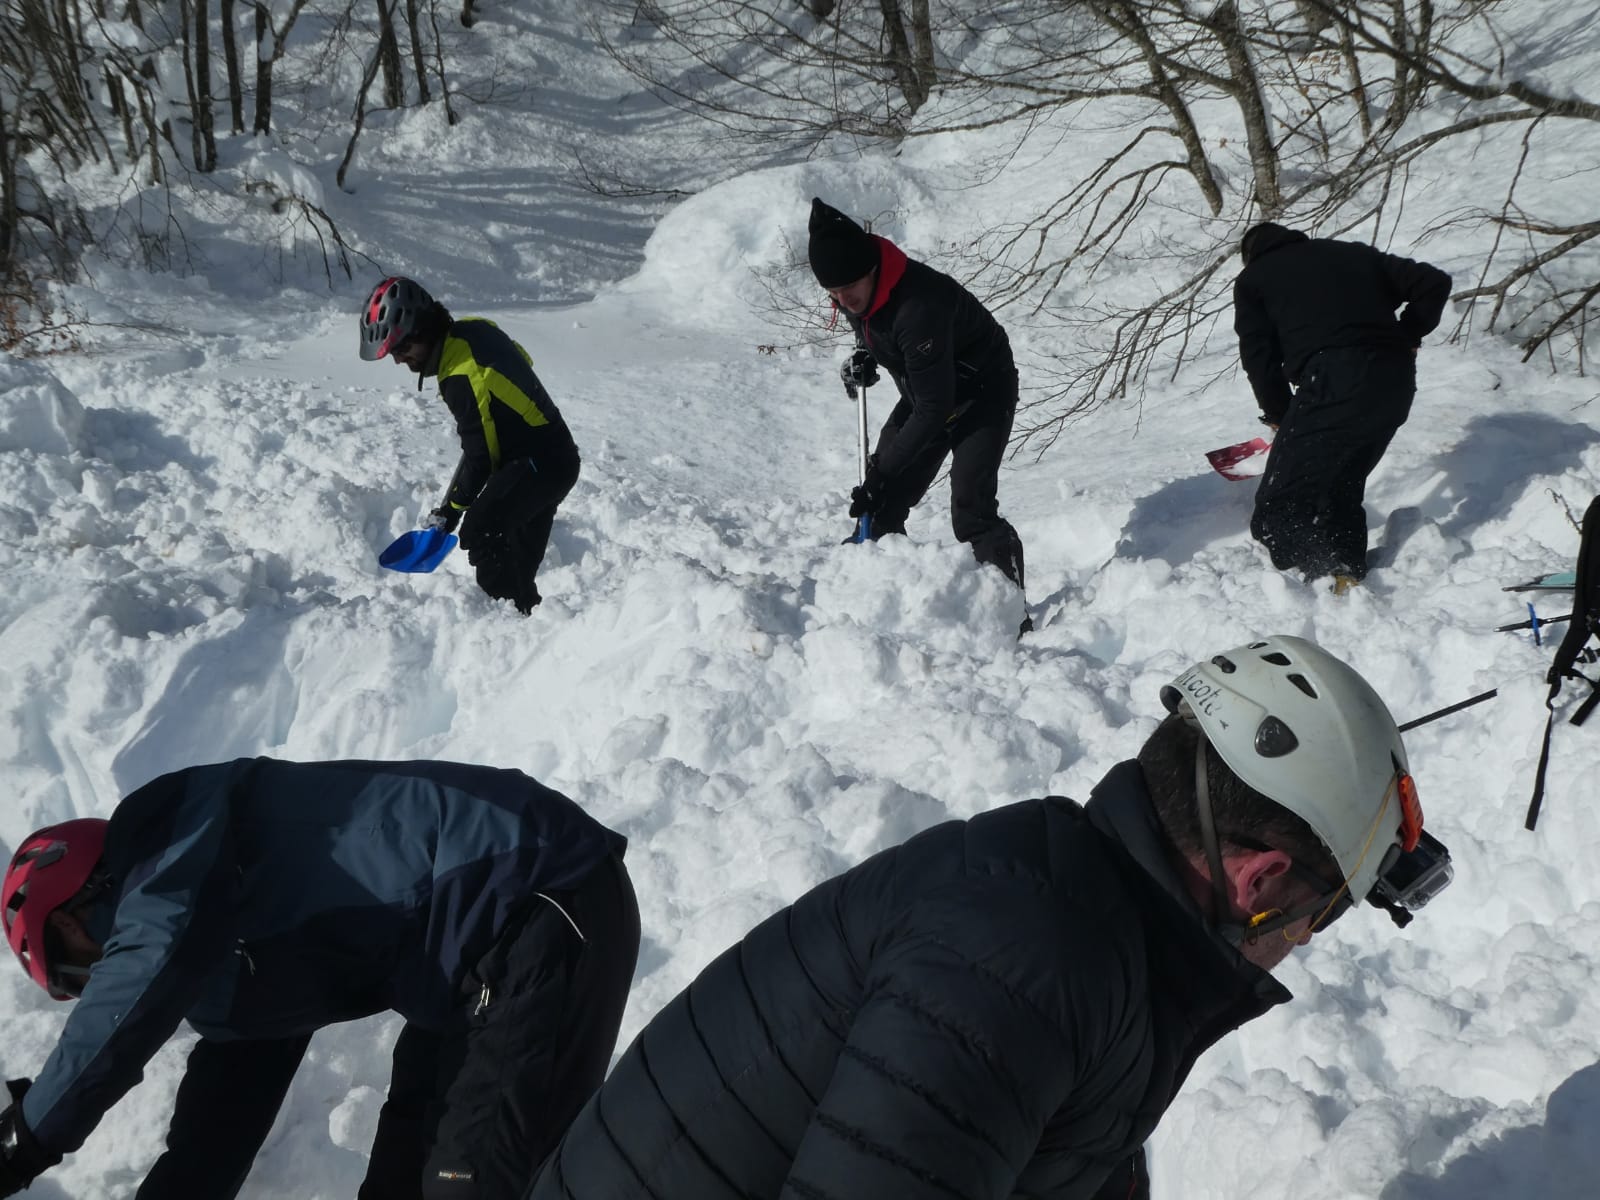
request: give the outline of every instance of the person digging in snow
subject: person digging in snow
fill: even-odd
[[[999,471],[1018,401],[1018,378],[1007,333],[984,306],[953,278],[908,257],[888,239],[872,235],[840,211],[814,197],[808,226],[808,259],[814,275],[854,331],[857,347],[840,371],[848,387],[872,386],[882,366],[894,381],[900,397],[882,426],[863,481],[851,494],[850,517],[870,516],[872,538],[905,531],[906,519],[931,486],[946,458],[950,458],[951,518],[955,538],[969,545],[978,562],[996,566],[1021,589],[1024,583],[1024,549],[1016,529],[1000,515],[997,496]]]
[[[646,1024],[547,1161],[525,1200],[1004,1200],[1025,1195],[1067,1200],[1126,1200],[1147,1195],[1141,1148],[1201,1053],[1232,1030],[1291,997],[1269,972],[1362,899],[1384,908],[1400,923],[1450,881],[1449,853],[1426,833],[1400,732],[1380,698],[1353,668],[1303,639],[1273,636],[1198,662],[1160,692],[1169,714],[1131,760],[1111,768],[1083,806],[1061,797],[1027,800],[933,827],[815,887],[721,955]]]
[[[393,1050],[393,1073],[358,1200],[519,1200],[538,1164],[602,1079],[614,1049],[641,937],[636,902],[622,859],[627,840],[586,815],[573,801],[516,771],[446,762],[291,762],[259,758],[189,768],[159,777],[126,797],[108,820],[80,818],[40,830],[21,841],[4,878],[0,915],[8,942],[30,977],[56,999],[77,1000],[37,1078],[8,1083],[13,1102],[0,1117],[0,1197],[10,1197],[79,1146],[182,1022],[198,1032],[171,1115],[166,1147],[136,1191],[141,1200],[228,1200],[239,1193],[316,1029],[389,1010],[406,1018]]]
[[[1450,293],[1451,276],[1434,266],[1384,253],[1364,243],[1319,239],[1271,222],[1248,229],[1239,246],[1244,265],[1234,284],[1235,325],[1242,362],[1265,423],[1277,431],[1257,493],[1250,528],[1279,570],[1300,569],[1310,578],[1332,574],[1341,593],[1367,574],[1367,520],[1363,502],[1366,481],[1409,414],[1416,383],[1416,356],[1423,338],[1437,326]]]
[[[556,511],[577,481],[581,458],[568,427],[532,367],[528,351],[484,317],[456,318],[413,279],[396,276],[381,281],[372,291],[360,315],[360,357],[371,362],[389,355],[422,378],[438,377],[440,395],[456,422],[463,453],[444,497],[426,523],[449,534],[461,523],[460,539],[483,591],[495,599],[509,599],[525,615],[542,601],[535,579],[546,552]]]

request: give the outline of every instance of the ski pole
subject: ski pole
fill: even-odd
[[[1485,692],[1437,710],[1399,726],[1398,731],[1402,733],[1495,697],[1499,693],[1497,688]]]

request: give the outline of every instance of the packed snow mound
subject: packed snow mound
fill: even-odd
[[[645,246],[645,262],[636,276],[622,284],[624,293],[651,294],[691,323],[749,322],[751,310],[771,307],[774,282],[821,301],[822,294],[809,273],[806,259],[807,227],[813,197],[818,197],[916,255],[918,240],[934,241],[935,231],[932,177],[895,159],[821,160],[755,171],[715,185],[683,201],[660,220]]]
[[[38,454],[66,455],[80,450],[84,426],[84,410],[77,397],[40,361],[22,360],[0,350],[0,395],[5,395],[5,403],[0,406],[0,452],[32,452]]]

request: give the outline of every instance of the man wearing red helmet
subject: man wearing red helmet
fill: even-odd
[[[438,762],[285,762],[262,758],[191,768],[161,777],[124,799],[110,820],[80,819],[38,831],[21,843],[4,878],[0,909],[7,941],[31,977],[55,999],[79,998],[37,1079],[10,1083],[12,1104],[0,1116],[0,1197],[11,1196],[80,1145],[181,1022],[200,1032],[179,1088],[166,1144],[137,1195],[228,1200],[238,1193],[316,1028],[391,1010],[407,1020],[395,1044],[393,1075],[358,1200],[512,1200],[605,1074],[638,955],[639,914],[621,858],[627,842],[564,797],[516,771]]]
[[[395,275],[377,283],[361,311],[360,357],[371,362],[389,355],[422,378],[438,377],[441,396],[455,420],[462,447],[461,460],[442,500],[430,515],[428,524],[449,533],[461,522],[461,543],[477,573],[478,584],[491,598],[510,599],[525,616],[542,600],[534,579],[545,555],[557,509],[575,484],[580,468],[579,454],[568,427],[535,372],[527,351],[486,318],[456,318],[415,281]]]

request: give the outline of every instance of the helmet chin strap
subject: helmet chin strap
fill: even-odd
[[[1195,767],[1195,792],[1201,839],[1209,868],[1212,902],[1212,922],[1218,933],[1234,947],[1254,940],[1264,934],[1282,929],[1306,917],[1317,916],[1317,924],[1333,906],[1343,888],[1330,895],[1318,896],[1287,911],[1274,907],[1243,922],[1231,919],[1226,876],[1210,797],[1205,755],[1207,741],[1202,733],[1196,744]]]
[[[1222,857],[1209,795],[1208,775],[1205,757],[1207,742],[1204,734],[1196,729],[1195,776],[1195,792],[1201,838],[1209,869],[1212,899],[1212,922],[1217,929],[1231,944],[1238,945],[1246,931],[1239,924],[1227,920],[1230,908]]]

